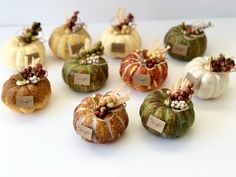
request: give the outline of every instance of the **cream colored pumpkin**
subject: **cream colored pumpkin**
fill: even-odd
[[[130,34],[115,34],[114,31],[113,27],[108,27],[103,33],[101,37],[101,40],[103,44],[105,49],[104,51],[106,55],[111,57],[118,58],[122,58],[126,56],[131,52],[137,49],[140,49],[141,47],[141,38],[138,32],[135,28],[133,28]],[[123,44],[124,44],[124,52],[116,52],[112,51],[112,43]]]
[[[206,69],[205,65],[207,64],[209,57],[198,57],[189,62],[186,66],[185,73],[191,73],[194,77],[200,81],[199,85],[196,89],[195,92],[198,97],[202,99],[205,99],[216,98],[223,94],[223,93],[227,87],[229,80],[229,76],[228,72],[212,72],[207,69]]]
[[[29,44],[25,44],[19,41],[17,37],[13,37],[15,38],[10,39],[4,47],[3,50],[3,59],[7,66],[12,69],[15,70],[20,71],[25,68],[29,65],[31,65],[31,64],[27,58],[27,55],[32,55],[30,54],[38,53],[39,57],[39,63],[43,64],[45,61],[45,48],[43,44],[40,40],[37,40]]]
[[[68,29],[66,25],[62,25],[62,26],[56,28],[52,33],[49,40],[49,45],[52,50],[52,51],[54,54],[56,56],[61,59],[63,59],[65,60],[70,58],[69,47],[74,45],[78,45],[79,44],[84,45],[86,37],[90,39],[90,36],[87,31],[83,28],[79,30],[76,32],[72,32],[72,31]]]

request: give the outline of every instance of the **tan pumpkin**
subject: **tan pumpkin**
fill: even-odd
[[[51,94],[51,88],[50,83],[46,77],[45,78],[46,71],[42,69],[42,65],[38,64],[33,68],[30,66],[22,71],[21,73],[13,75],[5,82],[2,89],[2,93],[1,97],[4,104],[10,108],[12,110],[18,112],[26,113],[30,113],[42,108],[46,105],[48,101]]]
[[[46,57],[44,44],[37,38],[38,32],[41,31],[41,27],[40,23],[34,22],[31,28],[26,29],[22,34],[21,36],[15,37],[9,40],[3,48],[3,59],[5,64],[10,68],[14,70],[20,71],[26,67],[32,64],[33,59],[38,58],[40,63],[43,64],[45,61],[45,55]]]
[[[67,23],[56,28],[52,33],[49,39],[49,45],[51,49],[55,56],[59,58],[64,60],[68,59],[74,54],[78,53],[80,48],[84,46],[85,40],[87,38],[91,38],[88,32],[86,31],[84,23],[76,23],[77,19],[77,16],[79,12],[77,10],[71,18]]]
[[[125,20],[124,17],[124,13],[122,10],[118,15],[118,19],[119,23],[115,25],[109,27],[103,32],[101,36],[101,40],[105,48],[105,54],[111,57],[116,58],[122,58],[124,57],[131,52],[137,49],[140,49],[142,41],[139,33],[135,28],[133,23],[134,17],[130,12]]]
[[[124,103],[127,99],[127,96],[121,97],[111,92],[102,96],[101,94],[97,94],[94,96],[85,98],[76,108],[74,112],[74,119],[73,124],[76,131],[83,139],[89,142],[98,143],[103,144],[112,142],[118,139],[124,132],[128,125],[129,120],[128,115],[126,111]]]

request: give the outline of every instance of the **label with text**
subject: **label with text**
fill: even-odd
[[[69,51],[69,55],[71,56],[75,54],[78,54],[80,50],[84,45],[81,43],[77,44],[71,45],[68,44]]]
[[[185,77],[185,79],[186,79],[194,84],[194,88],[193,86],[194,90],[195,88],[199,88],[200,84],[200,79],[199,79],[195,77],[190,73],[188,72]]]
[[[125,51],[125,44],[123,43],[112,43],[111,46],[111,51],[113,52],[124,53]]]
[[[74,76],[74,84],[77,85],[82,85],[89,86],[90,84],[90,74],[75,73]]]
[[[26,55],[28,62],[28,64],[32,64],[33,60],[39,58],[40,58],[39,53],[35,52],[37,53],[34,53]]]
[[[172,47],[172,51],[171,49],[172,53],[183,56],[186,56],[188,51],[188,47],[184,45],[180,44],[174,44]]]
[[[81,125],[77,125],[77,131],[76,129],[77,134],[78,134],[84,138],[90,140],[92,139],[93,130],[92,129],[80,124]]]
[[[150,86],[151,80],[150,76],[148,75],[138,74],[134,74],[133,77],[133,84],[136,85],[146,86]]]
[[[33,96],[17,96],[16,99],[16,106],[22,108],[29,108],[33,107],[34,103],[34,101]]]
[[[149,116],[149,117],[146,125],[152,129],[160,133],[162,133],[166,124],[166,122],[152,115]]]

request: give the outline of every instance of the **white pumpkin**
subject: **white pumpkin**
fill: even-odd
[[[39,56],[39,63],[43,64],[45,61],[45,48],[43,44],[40,40],[37,40],[29,44],[26,44],[19,41],[18,37],[13,37],[15,38],[10,39],[7,43],[3,48],[3,59],[6,65],[10,68],[14,70],[20,71],[25,68],[29,65],[31,65],[27,57],[29,55],[37,53]]]
[[[190,62],[186,65],[185,74],[190,73],[197,79],[200,81],[199,85],[195,90],[196,95],[200,98],[203,99],[217,98],[218,97],[224,92],[227,87],[229,80],[229,73],[227,72],[213,72],[206,68],[206,64],[208,63],[209,57],[197,57]]]
[[[113,25],[104,31],[101,37],[101,40],[104,46],[105,50],[104,49],[105,54],[111,57],[116,58],[122,58],[126,56],[133,51],[141,48],[141,38],[138,32],[135,28],[132,29],[130,34],[116,34],[114,31]],[[112,45],[115,44],[119,44],[124,45],[124,51],[117,51],[112,49]]]

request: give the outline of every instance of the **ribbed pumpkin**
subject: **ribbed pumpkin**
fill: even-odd
[[[61,59],[65,60],[70,58],[74,54],[73,50],[73,46],[77,46],[77,51],[79,51],[79,48],[83,47],[85,42],[85,39],[88,38],[90,39],[90,34],[86,31],[84,23],[76,23],[77,19],[77,14],[79,13],[78,11],[74,13],[74,14],[71,18],[71,19],[67,21],[67,23],[61,26],[56,28],[52,33],[49,39],[49,45],[51,49],[55,56]]]
[[[19,112],[26,113],[30,113],[43,108],[47,103],[50,97],[51,93],[51,88],[50,83],[46,77],[44,76],[46,72],[42,70],[42,66],[38,64],[37,66],[36,64],[36,70],[30,66],[22,71],[21,73],[13,75],[5,82],[2,89],[2,93],[1,97],[4,104],[14,111]],[[38,71],[37,77],[34,75],[36,72],[33,71]],[[33,77],[29,75],[33,72],[34,72]],[[37,79],[39,79],[40,78],[39,82]]]
[[[41,30],[41,24],[36,22],[34,22],[31,28],[26,29],[21,35],[17,37],[13,37],[13,38],[9,40],[3,48],[3,59],[5,64],[10,68],[14,70],[20,71],[31,64],[32,58],[36,59],[37,58],[41,64],[45,62],[45,48],[42,42],[37,37],[38,34]]]
[[[157,88],[166,80],[168,73],[168,66],[166,60],[165,53],[168,48],[158,48],[155,50],[150,52],[150,51],[143,49],[145,50],[137,50],[131,53],[124,58],[121,63],[120,70],[120,75],[121,77],[128,86],[135,89],[135,90],[142,91],[149,91],[153,90]]]
[[[103,47],[101,42],[98,42],[93,49],[87,50],[87,52],[82,48],[79,55],[77,57],[73,57],[70,59],[65,61],[62,71],[62,75],[65,82],[70,88],[78,92],[89,92],[97,90],[102,87],[105,83],[108,77],[108,66],[105,60],[101,55],[103,54],[104,47]],[[88,77],[87,79],[88,83],[87,84],[79,83],[81,82],[76,82],[76,78],[78,74],[86,75]]]
[[[170,46],[171,47],[168,51],[169,54],[173,57],[177,59],[185,61],[189,61],[196,57],[203,55],[206,49],[207,45],[207,38],[203,30],[211,25],[210,23],[204,24],[206,23],[196,23],[191,25],[187,25],[183,24],[173,27],[169,30],[165,36],[164,41],[165,44]]]
[[[214,71],[214,67],[213,69],[211,65],[210,67],[212,61],[212,57],[198,57],[194,59],[186,65],[185,73],[187,74],[190,73],[195,79],[199,81],[199,85],[196,89],[195,92],[198,97],[202,99],[205,99],[216,98],[223,94],[223,93],[227,87],[229,82],[229,71],[233,69],[234,68],[235,70],[235,65],[233,60],[229,59],[224,59],[224,56],[219,56],[222,58],[222,62],[221,60],[218,65],[224,66],[223,67],[224,71]],[[227,67],[228,69],[225,68]]]
[[[134,18],[132,14],[128,14],[128,15],[126,19],[124,19],[124,12],[120,11],[118,18],[119,24],[108,27],[101,35],[101,40],[104,45],[105,49],[105,54],[111,57],[116,58],[122,58],[124,57],[131,52],[137,49],[141,49],[141,38],[138,32],[134,27],[133,22]]]
[[[115,97],[118,105],[114,104],[107,110],[107,105],[115,102],[111,99],[112,100],[105,99],[101,94],[97,94],[94,96],[85,98],[76,108],[74,112],[74,118],[73,122],[74,128],[78,134],[80,134],[83,139],[90,142],[103,144],[112,142],[118,139],[124,132],[128,125],[129,120],[128,115],[125,108],[124,103],[118,101],[122,98]],[[102,116],[98,113],[102,108],[106,109],[106,111]],[[103,108],[100,106],[101,100],[103,101],[105,100],[109,102],[103,103]],[[113,93],[108,93],[111,94]]]
[[[160,90],[156,90],[148,94],[148,95],[143,102],[140,108],[140,114],[142,123],[145,128],[152,133],[158,136],[164,137],[167,138],[173,138],[182,136],[192,125],[194,121],[195,115],[193,107],[193,104],[191,100],[187,100],[186,102],[189,108],[187,110],[179,111],[175,111],[173,108],[166,106],[166,102],[171,99],[170,98],[170,94],[167,93],[171,91],[168,89],[162,89]],[[159,119],[165,122],[165,125],[163,130],[162,133],[159,132],[147,126],[148,118],[149,120],[150,115],[154,116],[155,118],[153,119]]]

